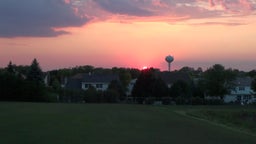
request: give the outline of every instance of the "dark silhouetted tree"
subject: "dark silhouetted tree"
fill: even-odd
[[[190,86],[187,82],[180,80],[178,80],[178,81],[174,83],[170,89],[170,96],[175,100],[177,104],[187,104],[189,103],[192,96],[192,89],[191,84]]]
[[[61,85],[58,79],[56,78],[55,78],[52,83],[52,87],[55,91],[59,91],[61,89]]]
[[[113,82],[112,80],[108,87],[108,91],[111,91],[111,93],[114,93],[117,99],[120,100],[124,100],[125,98],[125,91],[121,83],[119,82],[121,81],[114,80]]]
[[[231,69],[227,69],[226,71],[225,67],[219,64],[216,64],[212,66],[212,67],[205,71],[204,76],[206,91],[207,95],[211,96],[215,96],[223,98],[224,95],[229,93],[229,92],[233,85],[232,82],[235,78],[235,75]]]
[[[11,61],[10,61],[7,67],[7,72],[10,74],[15,74],[15,70],[14,66]]]
[[[251,77],[256,77],[256,70],[252,70],[248,72],[247,75]]]
[[[43,82],[43,73],[39,65],[39,64],[35,58],[30,66],[29,72],[28,73],[27,80],[32,81],[38,84],[44,83]]]
[[[32,64],[30,65],[27,77],[27,81],[29,89],[28,88],[29,96],[29,101],[47,101],[46,92],[46,90],[43,81],[43,73],[39,65],[39,64],[35,58],[32,62]]]
[[[149,69],[143,70],[137,80],[132,91],[132,96],[134,97],[138,97],[140,98],[139,102],[141,103],[143,101],[147,98],[151,98],[162,99],[160,98],[168,95],[168,90],[166,84],[159,78],[157,74],[159,71],[152,68]]]
[[[85,97],[84,98],[85,102],[94,103],[100,102],[99,101],[99,97],[98,99],[99,95],[95,87],[91,86],[89,86],[89,87],[85,92]]]
[[[122,84],[123,88],[127,88],[127,87],[131,80],[131,74],[127,71],[124,69],[119,73],[119,77]]]

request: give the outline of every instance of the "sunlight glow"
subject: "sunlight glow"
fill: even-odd
[[[149,69],[148,68],[147,66],[143,66],[142,69],[143,70]]]

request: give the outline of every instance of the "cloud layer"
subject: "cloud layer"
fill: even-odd
[[[145,20],[150,21],[154,20],[169,21],[174,21],[209,18],[228,17],[251,15],[255,14],[256,0],[21,0],[0,0],[0,37],[23,37],[21,36],[29,37],[50,37],[69,33],[65,31],[58,31],[54,28],[77,27],[81,26],[91,21],[98,21],[116,18],[120,21],[127,19]]]
[[[70,4],[68,4],[61,0],[22,0],[24,1],[16,0],[0,0],[0,37],[8,37],[27,36],[48,37],[55,36],[68,33],[64,31],[57,31],[53,28],[59,27],[80,26],[86,23],[89,20],[86,18],[82,18],[76,15]]]
[[[82,2],[88,2],[88,1],[96,3],[100,8],[108,12],[113,14],[133,16],[143,17],[156,16],[178,16],[183,17],[185,16],[191,19],[198,18],[219,17],[228,15],[233,16],[238,16],[252,14],[255,10],[256,4],[256,0],[117,0],[85,0]]]

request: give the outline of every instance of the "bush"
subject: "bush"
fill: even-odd
[[[149,97],[147,98],[145,98],[145,104],[149,104],[150,105],[154,103],[156,99],[157,98]]]
[[[162,99],[162,104],[165,105],[170,105],[172,101],[170,97],[165,97],[163,98]]]
[[[204,98],[196,97],[192,97],[191,101],[192,105],[204,105],[205,103],[205,102]]]
[[[113,103],[117,103],[119,101],[119,97],[120,93],[119,95],[118,91],[114,90],[106,90],[108,91],[104,92],[104,96],[103,94],[104,98],[103,102]]]
[[[180,96],[175,99],[176,104],[181,105],[187,104],[185,103],[187,102],[186,98],[182,97],[180,97]]]
[[[205,104],[210,105],[223,105],[224,103],[222,99],[208,99],[210,100],[205,100]]]
[[[84,101],[84,97],[85,93],[84,95],[85,92],[81,90],[74,90],[68,89],[64,89],[60,91],[59,100],[61,102],[82,102]]]

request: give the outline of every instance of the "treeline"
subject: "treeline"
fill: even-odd
[[[130,100],[137,103],[142,103],[151,104],[157,101],[160,101],[164,104],[173,104],[171,103],[180,104],[202,105],[205,104],[223,104],[223,99],[226,94],[229,94],[234,87],[235,86],[234,82],[237,77],[250,77],[254,78],[251,87],[256,93],[256,71],[245,72],[234,69],[229,68],[227,69],[223,66],[219,64],[216,64],[204,71],[200,68],[196,70],[194,68],[184,67],[182,69],[169,73],[172,74],[179,73],[184,75],[185,74],[189,76],[191,80],[183,80],[179,79],[170,86],[166,85],[165,79],[161,78],[161,74],[169,72],[159,72],[152,68],[141,71],[141,73],[136,83],[132,92],[132,96]],[[206,96],[211,98],[207,99],[205,98]],[[241,103],[238,100],[237,103]]]
[[[6,68],[1,70],[0,71],[0,100],[3,101],[29,101],[38,102],[49,101],[49,100],[46,88],[43,82],[43,73],[36,59],[34,59],[30,66],[17,66],[13,64],[10,62]]]
[[[196,70],[188,67],[185,67],[177,71],[171,72],[161,72],[157,71],[152,68],[141,71],[141,75],[139,76],[137,81],[132,92],[132,99],[138,103],[142,103],[151,104],[156,101],[160,101],[164,104],[169,104],[173,103],[178,104],[205,104],[204,97],[206,90],[206,82],[204,78],[207,71],[203,72],[200,68]],[[168,74],[169,78],[172,74],[172,79],[175,79],[175,76],[181,75],[183,77],[189,77],[186,79],[178,79],[172,83],[168,86],[165,79],[161,77],[164,73]],[[224,70],[220,73],[224,72]],[[215,94],[218,95],[220,94]]]
[[[87,102],[98,103],[109,102],[114,103],[124,101],[125,97],[125,92],[128,85],[131,79],[137,78],[140,74],[140,70],[131,68],[119,68],[115,67],[110,69],[102,68],[95,68],[89,65],[83,66],[79,66],[72,68],[68,68],[43,72],[42,71],[38,62],[35,58],[30,66],[18,66],[10,62],[6,68],[0,69],[0,101],[22,101],[45,102]],[[66,89],[63,85],[68,78],[75,75],[81,73],[109,74],[115,74],[119,76],[120,81],[115,81],[111,82],[107,91],[96,91],[95,87],[90,87],[87,91],[81,90],[70,89]]]
[[[18,66],[10,62],[6,68],[0,69],[0,101],[22,101],[45,102],[74,102],[105,103],[107,102],[112,103],[127,102],[146,103],[150,104],[156,101],[162,101],[164,105],[173,103],[180,104],[221,104],[223,101],[223,96],[229,93],[234,86],[233,80],[237,77],[244,77],[248,76],[255,78],[256,76],[256,69],[249,72],[240,71],[236,69],[226,68],[220,64],[216,64],[204,71],[200,68],[196,69],[188,67],[184,67],[179,70],[171,72],[163,72],[158,69],[150,68],[142,71],[137,69],[127,68],[98,68],[88,65],[49,71],[47,72],[42,72],[39,64],[35,58],[29,66]],[[87,91],[82,90],[66,89],[64,85],[68,77],[73,76],[80,73],[111,74],[115,74],[119,76],[120,81],[112,81],[107,91],[97,91],[94,87],[90,87]],[[166,80],[160,76],[167,73],[188,75],[189,80],[185,81],[181,79],[174,82],[170,85],[167,85]],[[126,96],[127,87],[132,79],[137,79],[131,95]],[[205,95],[217,98],[212,100],[205,100]],[[256,80],[254,79],[252,85],[252,89],[256,90]]]
[[[110,69],[111,68],[96,68],[92,66],[88,65],[84,66],[79,66],[72,68],[55,70],[47,72],[49,76],[49,86],[53,90],[58,93],[58,98],[59,102],[75,102],[98,103],[113,103],[124,102],[126,98],[126,94],[127,88],[131,80],[137,78],[140,74],[141,73],[139,69],[129,68],[120,68],[114,67]],[[112,81],[106,91],[97,91],[94,87],[90,87],[88,90],[76,89],[72,89],[62,88],[61,85],[63,85],[67,79],[65,78],[68,78],[77,74],[83,74],[81,73],[101,74],[105,75],[112,74],[119,76],[119,81]]]

